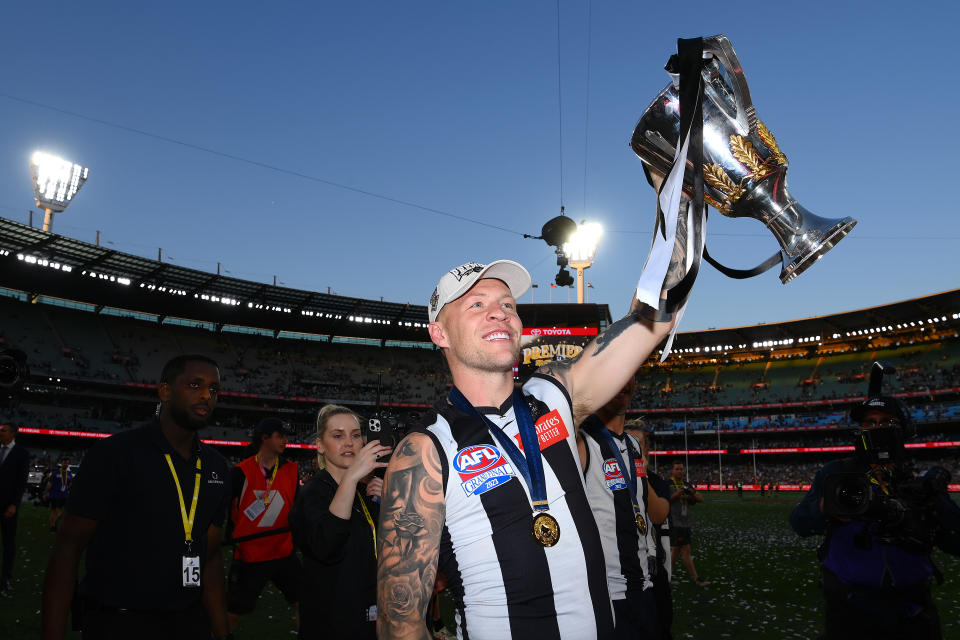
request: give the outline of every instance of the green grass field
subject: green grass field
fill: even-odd
[[[674,577],[675,618],[674,637],[680,639],[734,638],[748,640],[773,640],[816,637],[822,629],[815,556],[819,539],[800,540],[790,529],[785,518],[802,495],[798,493],[763,500],[754,496],[738,499],[735,493],[706,493],[706,501],[694,511],[694,559],[699,572],[714,581],[707,589],[693,586],[682,567]],[[21,516],[18,535],[20,546],[13,599],[0,598],[0,639],[38,638],[40,595],[43,574],[54,535],[47,531],[47,510],[25,504]],[[269,586],[254,613],[242,620],[235,637],[251,639],[293,637],[293,614],[276,590]],[[960,559],[936,551],[934,558],[947,580],[943,586],[933,588],[943,624],[944,638],[960,640]]]

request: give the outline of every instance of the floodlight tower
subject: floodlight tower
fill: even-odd
[[[577,275],[577,304],[584,304],[584,270],[592,266],[603,230],[600,224],[583,222],[577,228],[575,232],[571,235],[570,240],[563,245],[563,252],[568,258],[570,267],[576,269]]]
[[[37,206],[45,211],[43,231],[52,232],[54,213],[64,211],[87,179],[89,169],[63,159],[41,151],[35,151],[31,158],[30,166]]]

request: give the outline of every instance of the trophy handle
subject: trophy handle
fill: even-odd
[[[746,135],[756,130],[757,117],[748,86],[738,58],[727,37],[721,34],[703,39],[703,43],[705,58],[708,53],[714,57],[719,64],[715,66],[707,64],[704,69],[705,92],[715,95],[715,103],[731,121],[735,121],[741,135]],[[730,97],[727,89],[729,85],[720,75],[719,70],[726,72],[733,93]],[[733,105],[729,104],[732,97]],[[723,95],[718,95],[722,91]]]

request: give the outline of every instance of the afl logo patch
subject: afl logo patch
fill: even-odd
[[[622,490],[627,488],[622,474],[619,465],[616,460],[611,458],[604,460],[603,465],[604,481],[607,488],[612,491]]]
[[[621,475],[618,463],[612,459],[604,460],[603,470],[605,479],[611,479],[620,478]]]
[[[455,454],[453,462],[454,468],[460,476],[462,487],[467,495],[479,495],[509,481],[515,475],[511,466],[495,446],[484,444],[464,447]]]

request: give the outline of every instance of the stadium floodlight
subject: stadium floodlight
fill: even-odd
[[[30,165],[37,206],[45,210],[43,230],[52,233],[53,218],[54,214],[65,210],[87,179],[89,170],[88,168],[42,151],[35,151],[31,158]]]
[[[568,258],[570,267],[576,269],[577,275],[577,300],[578,304],[584,303],[584,270],[590,267],[593,263],[603,230],[601,224],[582,222],[563,246],[563,252]]]

